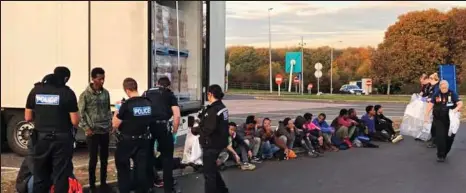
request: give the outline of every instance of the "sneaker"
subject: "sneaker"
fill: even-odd
[[[438,157],[437,160],[437,162],[445,162],[445,158],[443,157]]]
[[[248,163],[244,163],[240,166],[241,168],[241,170],[250,170],[251,171],[255,169],[255,165]]]
[[[392,141],[392,143],[396,143],[402,140],[403,140],[403,136],[401,135],[399,135],[395,137]]]
[[[257,157],[253,157],[251,160],[251,162],[256,164],[261,163],[262,163],[261,159]]]
[[[315,151],[312,151],[308,152],[308,155],[313,158],[315,158],[319,157],[318,153]]]
[[[164,183],[163,180],[157,180],[154,182],[154,186],[158,188],[160,188],[164,187]]]
[[[437,146],[433,143],[429,143],[427,146],[427,148],[437,148]]]

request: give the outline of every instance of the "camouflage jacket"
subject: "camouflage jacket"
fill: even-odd
[[[109,92],[105,89],[99,92],[92,89],[90,84],[81,94],[79,98],[78,106],[81,119],[79,123],[79,127],[85,131],[88,127],[96,134],[101,134],[108,133],[111,126],[112,115],[110,107],[110,97]]]

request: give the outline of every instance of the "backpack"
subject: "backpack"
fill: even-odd
[[[154,87],[156,88],[151,88],[148,90],[144,92],[142,96],[148,98],[151,102],[152,116],[158,120],[168,120],[172,117],[171,112],[172,112],[171,107],[166,103],[169,101],[166,101],[167,97],[171,92],[170,90],[165,88],[159,87]]]
[[[68,193],[83,193],[82,185],[79,183],[77,179],[73,177],[69,177],[68,180],[69,184],[69,188]],[[52,186],[50,192],[51,193],[55,193],[54,188],[54,186]]]

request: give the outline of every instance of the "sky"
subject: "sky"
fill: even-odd
[[[300,45],[302,35],[306,47],[332,46],[336,48],[371,46],[375,47],[382,41],[386,29],[397,21],[398,16],[407,12],[435,8],[441,11],[447,11],[454,7],[466,7],[466,1],[259,1],[227,1],[226,6],[226,46],[239,45],[247,45],[259,47],[269,47],[269,37],[268,8],[274,8],[270,11],[271,31],[271,47],[292,47]]]

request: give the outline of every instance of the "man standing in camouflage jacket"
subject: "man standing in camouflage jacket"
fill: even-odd
[[[100,167],[101,189],[109,188],[106,183],[108,158],[109,140],[109,131],[112,125],[111,124],[112,116],[110,106],[110,96],[108,91],[103,88],[105,77],[105,71],[101,68],[94,68],[91,72],[92,83],[83,91],[79,98],[78,106],[81,119],[79,127],[84,130],[87,137],[87,143],[89,151],[89,177],[90,191],[95,193],[96,189],[95,185],[96,179],[95,173],[97,161],[97,156],[99,153],[101,168]]]

